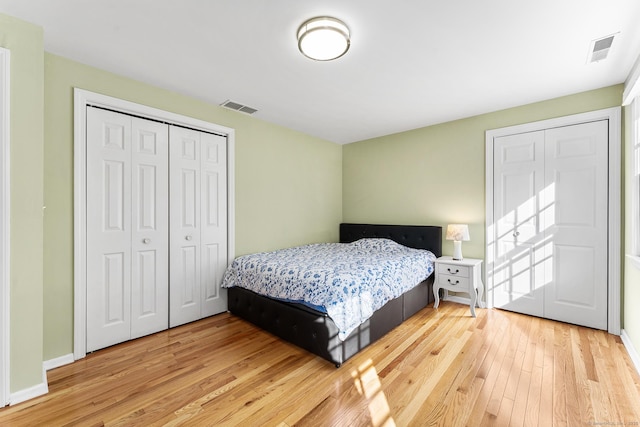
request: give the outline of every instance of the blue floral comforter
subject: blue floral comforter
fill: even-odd
[[[326,312],[340,330],[339,338],[343,340],[356,328],[387,302],[399,296],[430,276],[434,270],[435,255],[426,250],[408,248],[391,240],[390,239],[362,239],[352,243],[329,243],[313,244],[270,252],[247,255],[236,258],[225,273],[222,287],[238,286],[272,298],[303,303]]]

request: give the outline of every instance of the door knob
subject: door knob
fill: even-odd
[[[141,241],[145,244],[149,244],[151,240],[149,238],[145,238]]]
[[[188,235],[184,238],[188,241],[191,241],[192,240],[192,236],[191,235]]]

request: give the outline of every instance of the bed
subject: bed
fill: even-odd
[[[426,306],[433,302],[433,273],[428,278],[401,295],[390,300],[371,315],[368,319],[344,336],[344,332],[326,312],[303,303],[271,298],[261,295],[254,291],[237,286],[228,287],[228,308],[230,312],[269,332],[326,360],[338,367],[354,355],[380,338]],[[426,249],[432,252],[435,257],[441,257],[442,228],[437,226],[415,226],[342,223],[340,227],[340,243],[356,242],[363,238],[372,239],[389,239],[409,248]]]

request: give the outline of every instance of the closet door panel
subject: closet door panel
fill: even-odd
[[[203,278],[206,278],[203,282],[203,293],[202,297],[205,305],[219,298],[219,282],[221,278],[218,272],[217,267],[219,263],[219,257],[220,247],[216,244],[208,244],[203,246]]]
[[[130,117],[119,114],[93,108],[87,108],[87,208],[89,213],[87,217],[87,351],[92,351],[130,339],[131,317],[131,207],[131,132]]]
[[[167,329],[169,312],[168,301],[168,256],[168,126],[164,124],[136,118],[132,118],[132,205],[131,216],[133,221],[131,246],[133,254],[132,275],[132,323],[131,334],[134,338]]]
[[[533,132],[496,138],[494,145],[494,163],[496,172],[494,180],[494,202],[496,242],[494,273],[494,306],[537,316],[543,315],[544,259],[544,243],[539,234],[542,228],[540,219],[541,205],[541,194],[544,183],[544,132]]]
[[[199,276],[198,272],[198,251],[195,245],[183,245],[180,252],[180,257],[179,264],[182,268],[180,274],[182,281],[173,288],[179,290],[180,296],[179,295],[180,307],[183,309],[194,308],[198,306],[199,297],[198,292],[199,291],[198,280]]]
[[[547,204],[553,208],[546,229],[549,245],[548,259],[554,259],[549,269],[545,297],[545,317],[553,319],[600,329],[607,329],[608,271],[607,267],[608,229],[608,121],[600,121],[546,130],[546,169],[547,183],[554,185],[554,193],[549,192]]]
[[[200,153],[201,149],[200,132],[183,128],[171,126],[170,131],[170,243],[170,326],[172,327],[199,319],[201,311],[201,244],[199,227],[201,214],[201,190]]]
[[[227,265],[227,204],[226,137],[204,133],[201,135],[202,159],[201,165],[202,175],[202,210],[201,219],[202,267],[202,317],[208,316],[222,312],[227,309],[226,291],[221,288],[222,277]]]

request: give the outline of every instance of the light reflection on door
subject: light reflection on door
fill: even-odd
[[[537,292],[548,283],[553,274],[553,235],[544,232],[553,225],[555,198],[555,184],[550,184],[535,196],[530,198],[498,219],[497,224],[489,226],[489,259],[490,267],[487,272],[494,273],[488,283],[493,283],[494,306],[509,309],[517,309],[521,305],[525,304],[531,309],[536,311],[530,314],[543,315],[541,304],[531,300],[537,299]],[[496,259],[490,258],[495,253]]]

